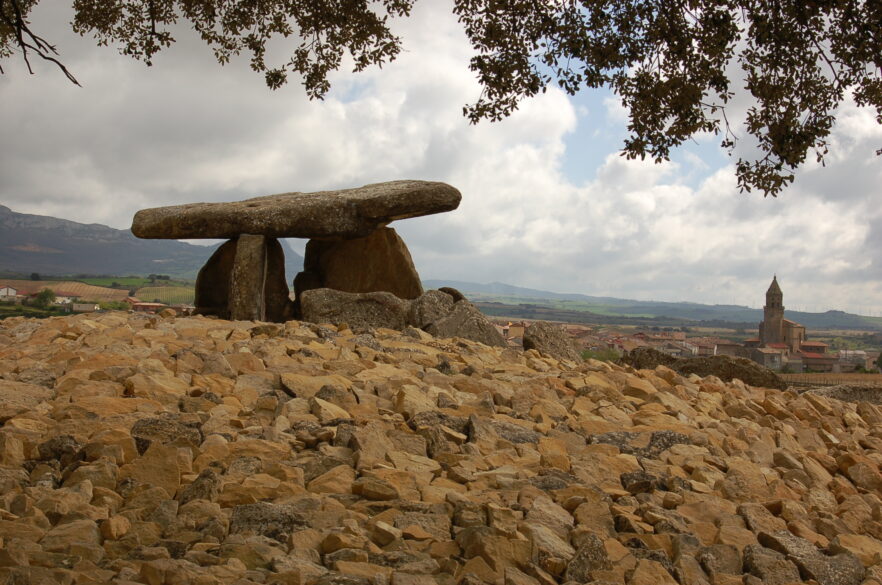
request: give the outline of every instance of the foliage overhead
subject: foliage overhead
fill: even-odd
[[[775,195],[794,179],[793,172],[811,155],[823,162],[838,105],[847,97],[875,111],[877,122],[882,121],[882,2],[875,0],[574,0],[453,0],[452,8],[475,50],[470,65],[482,85],[482,94],[463,110],[470,121],[501,120],[516,110],[520,102],[556,85],[571,95],[583,88],[608,87],[620,97],[630,117],[623,156],[667,160],[672,149],[700,133],[716,133],[731,154],[742,131],[756,139],[757,155],[736,162],[739,188]],[[416,0],[74,0],[74,30],[148,64],[156,53],[174,42],[172,30],[179,21],[188,23],[212,49],[221,65],[242,53],[249,55],[251,68],[263,74],[269,87],[280,88],[291,74],[300,78],[310,98],[322,98],[330,89],[328,74],[340,68],[348,53],[356,71],[395,60],[403,41],[390,30],[389,19],[408,16]],[[0,57],[35,54],[56,63],[73,82],[77,81],[58,59],[54,47],[31,30],[28,15],[39,0],[0,0]],[[743,128],[730,127],[727,108],[741,85],[752,97]],[[285,62],[267,64],[267,43],[278,37],[296,37],[296,47]]]

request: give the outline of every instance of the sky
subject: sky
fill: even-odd
[[[882,205],[882,159],[874,154],[882,145],[882,130],[870,111],[847,103],[840,108],[825,168],[813,162],[800,169],[795,183],[776,198],[737,191],[733,162],[714,136],[700,136],[675,152],[670,162],[628,161],[619,156],[628,118],[617,97],[603,90],[569,96],[555,89],[526,102],[503,122],[469,125],[461,109],[478,98],[481,89],[467,65],[472,51],[446,0],[419,1],[411,18],[395,22],[393,30],[403,38],[404,50],[395,62],[357,74],[345,69],[331,76],[332,89],[324,101],[310,101],[295,78],[281,90],[271,92],[243,58],[219,67],[209,48],[184,28],[176,33],[177,43],[156,56],[152,68],[70,32],[70,2],[44,2],[33,12],[32,27],[57,45],[63,60],[84,86],[76,88],[49,64],[35,63],[36,75],[29,75],[20,60],[5,59],[0,80],[0,203],[18,211],[128,229],[133,213],[143,208],[203,201],[232,201],[273,193],[347,188],[380,181],[414,179],[445,181],[462,191],[462,203],[455,212],[395,222],[423,278],[505,283],[550,291],[649,300],[761,306],[772,275],[778,275],[786,308],[811,311],[840,310],[882,316]],[[289,241],[302,252],[304,240]]]

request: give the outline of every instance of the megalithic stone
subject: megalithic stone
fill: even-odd
[[[237,239],[233,239],[226,242],[218,248],[200,270],[196,279],[194,304],[197,314],[212,315],[225,319],[229,318],[230,279],[236,255]]]
[[[233,269],[236,262],[239,237],[226,242],[217,249],[200,271],[196,281],[194,302],[197,314],[212,315],[226,319],[231,318],[231,295],[233,276]],[[274,238],[267,238],[265,245],[265,274],[262,295],[265,321],[283,322],[295,318],[294,304],[289,297],[289,290],[285,276],[284,253],[280,242]],[[249,267],[247,263],[256,260],[243,258],[240,269],[248,278],[248,272],[255,270],[259,271],[259,267]],[[252,302],[243,297],[239,300],[246,306],[260,302],[260,297],[256,297]],[[243,244],[243,248],[248,248],[249,244]]]
[[[178,239],[203,238],[234,238],[244,233],[276,237],[323,238],[355,238],[367,236],[376,229],[396,220],[450,211],[458,207],[461,197],[459,191],[446,183],[404,180],[367,185],[359,188],[311,193],[289,193],[253,198],[245,201],[225,203],[198,203],[141,210],[133,218],[132,233],[140,238]]]
[[[373,184],[357,188],[311,193],[287,193],[228,203],[199,203],[141,210],[134,217],[132,233],[141,238],[230,238],[212,255],[197,277],[195,305],[198,313],[229,319],[286,321],[300,316],[298,304],[291,301],[284,273],[284,254],[277,237],[311,238],[307,256],[316,266],[307,268],[295,278],[295,290],[298,295],[309,289],[327,287],[356,292],[387,291],[407,299],[418,298],[422,293],[422,287],[407,248],[393,230],[383,228],[392,221],[454,210],[459,204],[462,195],[452,186],[437,182],[404,180]]]
[[[290,290],[287,283],[285,271],[285,260],[283,247],[277,238],[267,238],[266,249],[266,278],[264,288],[265,316],[267,321],[278,322],[284,322],[295,318],[294,303],[290,299]]]
[[[406,245],[393,228],[385,227],[376,230],[366,237],[343,240],[310,240],[306,245],[303,274],[314,274],[320,284],[311,288],[323,287],[341,291],[357,293],[381,291],[390,292],[403,299],[415,299],[424,293],[420,279]],[[298,295],[302,292],[295,282],[295,290]]]
[[[236,247],[235,259],[230,277],[229,311],[231,320],[266,320],[265,296],[264,292],[267,272],[267,252],[266,237],[261,235],[244,234],[239,236]]]

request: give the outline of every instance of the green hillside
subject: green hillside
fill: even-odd
[[[159,302],[167,304],[192,304],[194,300],[195,290],[193,287],[179,286],[151,286],[140,288],[136,291],[136,295],[141,301],[148,302]]]

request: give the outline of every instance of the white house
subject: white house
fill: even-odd
[[[6,286],[2,286],[0,289],[0,300],[7,300],[15,298],[18,294],[17,290],[11,287]]]

